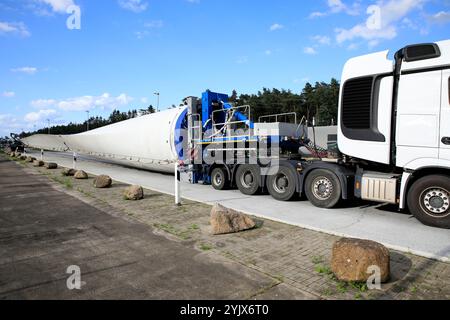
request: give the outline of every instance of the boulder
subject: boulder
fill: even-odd
[[[212,233],[215,235],[223,234],[234,233],[254,228],[256,224],[254,220],[248,216],[244,214],[234,210],[226,208],[219,204],[216,204],[211,211],[210,221],[212,228]]]
[[[109,176],[105,175],[100,175],[94,179],[94,186],[97,188],[107,188],[111,187],[112,183],[112,179]]]
[[[33,162],[33,166],[36,167],[40,167],[44,166],[45,163],[43,161],[39,160],[34,160]]]
[[[29,156],[28,155],[25,161],[28,163],[33,163],[36,159],[36,158]]]
[[[381,282],[385,282],[389,279],[390,271],[390,251],[384,246],[374,241],[346,238],[342,238],[333,245],[331,266],[331,270],[340,281],[365,282],[373,274],[368,271],[369,267],[374,266],[379,266],[381,273]]]
[[[82,170],[78,170],[74,175],[75,180],[76,179],[83,180],[88,179],[88,174]]]
[[[58,167],[59,166],[55,163],[46,163],[45,166],[47,169],[57,169]]]
[[[64,176],[74,176],[77,171],[77,170],[69,168],[65,168],[62,172],[61,174]]]
[[[140,200],[144,198],[144,192],[142,187],[137,185],[134,185],[127,187],[124,192],[124,198],[127,200]]]
[[[19,159],[23,161],[25,161],[27,157],[28,156],[22,155],[21,155]]]

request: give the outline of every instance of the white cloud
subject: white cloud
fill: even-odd
[[[441,24],[445,24],[450,22],[450,12],[441,11],[429,17],[429,20],[432,22]]]
[[[17,22],[19,23],[13,22],[4,22],[0,21],[0,35],[4,35],[9,34],[14,35],[18,35],[22,37],[29,37],[31,34],[28,30],[26,26],[23,22]]]
[[[187,2],[196,4],[200,3],[200,0],[187,0]]]
[[[149,32],[145,30],[143,31],[136,31],[135,34],[137,38],[138,39],[142,39],[149,35]]]
[[[305,47],[303,51],[306,54],[313,55],[317,54],[316,48],[315,50],[313,47]]]
[[[293,82],[296,84],[309,82],[310,81],[309,77],[305,77],[301,78],[300,79],[298,78],[294,79]]]
[[[353,15],[354,16],[359,15],[360,11],[360,2],[356,1],[351,5],[350,6],[345,4],[340,0],[328,0],[328,5],[332,13],[339,13],[344,12],[349,15]]]
[[[375,44],[375,40],[394,39],[397,35],[398,23],[402,21],[411,11],[422,8],[423,3],[427,0],[391,0],[387,1],[380,1],[378,5],[380,9],[380,15],[381,19],[379,28],[369,28],[369,20],[363,23],[358,24],[349,29],[337,28],[335,29],[337,42],[340,43],[357,39],[362,39],[368,41],[369,46]]]
[[[35,0],[39,3],[48,4],[46,5],[50,6],[53,12],[65,14],[68,7],[69,7],[76,4],[72,1],[74,0]]]
[[[43,109],[45,110],[40,110],[36,112],[32,112],[25,115],[24,120],[29,123],[34,123],[41,122],[47,119],[48,118],[52,118],[56,116],[57,115],[57,111],[53,109]]]
[[[119,0],[118,2],[120,6],[124,9],[137,13],[139,13],[145,11],[148,7],[148,3],[141,0]]]
[[[35,108],[45,108],[56,105],[57,101],[52,99],[37,99],[39,100],[35,100],[31,101],[31,106]]]
[[[317,43],[321,45],[329,45],[331,44],[331,40],[330,37],[326,36],[324,36],[317,35],[312,37],[312,39]]]
[[[160,29],[164,27],[164,22],[161,20],[152,20],[154,21],[150,21],[143,24],[144,27],[148,29]],[[138,39],[142,39],[150,35],[151,33],[151,31],[147,30],[143,30],[141,31],[136,31],[135,34]]]
[[[8,98],[16,97],[15,96],[15,92],[11,91],[7,91],[3,92],[2,96]]]
[[[238,58],[236,62],[239,64],[244,64],[248,62],[248,57],[246,56],[242,56]]]
[[[274,31],[283,29],[284,27],[284,26],[278,23],[274,23],[276,24],[271,25],[269,29],[270,31]]]
[[[146,22],[144,25],[144,27],[149,28],[162,28],[164,26],[164,22],[161,20],[154,20],[152,21]]]
[[[133,98],[123,93],[115,97],[108,93],[105,93],[99,96],[85,96],[70,98],[62,100],[48,99],[40,99],[31,101],[30,105],[36,108],[41,108],[56,107],[62,110],[67,111],[83,111],[90,110],[96,108],[105,108],[112,109],[127,105],[133,100]]]
[[[10,114],[0,114],[0,135],[3,136],[7,135],[8,137],[11,132],[16,132],[24,130],[29,127],[28,125],[22,122],[18,122],[17,118],[14,115]]]
[[[36,67],[32,67],[26,66],[28,67],[23,67],[11,69],[12,72],[19,73],[23,73],[27,74],[32,75],[38,72],[38,69]]]
[[[0,114],[0,125],[6,125],[10,123],[11,123],[11,120],[12,122],[14,118],[13,117],[11,114]]]
[[[272,55],[272,51],[270,50],[266,50],[265,53],[265,55]]]
[[[352,43],[346,48],[349,50],[355,50],[359,48],[359,45],[356,43]]]
[[[314,18],[323,17],[327,15],[327,13],[325,12],[321,12],[315,11],[317,12],[312,12],[309,16],[310,18]]]
[[[360,1],[356,1],[354,2],[350,5],[345,4],[342,0],[327,0],[328,10],[323,12],[319,11],[312,12],[309,16],[311,18],[325,17],[331,14],[345,13],[349,15],[356,16],[360,14]]]

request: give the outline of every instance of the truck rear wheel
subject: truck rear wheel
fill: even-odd
[[[259,185],[260,177],[260,170],[258,166],[252,165],[242,165],[237,169],[236,176],[236,184],[241,192],[246,195],[253,195],[257,194],[260,188],[260,183]]]
[[[435,227],[450,229],[450,177],[439,175],[431,175],[418,179],[412,186],[408,193],[407,200],[409,211],[423,224]]]
[[[341,187],[340,182],[337,176],[332,172],[328,170],[322,169],[318,169],[313,171],[307,176],[305,184],[305,192],[308,199],[314,206],[322,208],[332,208],[336,206],[339,202],[341,198]]]
[[[286,167],[280,167],[277,173],[268,177],[267,184],[267,188],[272,197],[280,201],[289,201],[294,197],[296,189],[296,174],[293,170]]]
[[[227,173],[225,169],[221,167],[220,167],[213,169],[213,170],[211,174],[211,183],[214,189],[219,190],[224,190],[226,189],[228,184]]]

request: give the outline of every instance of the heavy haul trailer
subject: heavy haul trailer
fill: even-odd
[[[193,184],[202,181],[220,190],[236,185],[243,194],[251,195],[266,189],[277,200],[289,200],[296,195],[305,195],[317,207],[332,208],[342,200],[354,197],[377,202],[397,204],[401,210],[408,207],[411,213],[424,224],[450,229],[450,40],[435,43],[407,46],[396,53],[393,61],[388,59],[388,51],[352,58],[344,65],[339,103],[338,136],[338,152],[318,148],[307,136],[303,123],[284,123],[250,122],[250,106],[234,107],[228,103],[226,95],[209,92],[204,93],[201,100],[192,97],[187,99],[190,154],[185,160],[189,179]],[[269,151],[274,143],[278,154],[259,155],[259,151],[269,146]],[[238,135],[230,134],[237,124],[244,126]],[[203,163],[194,161],[199,154],[203,154]]]

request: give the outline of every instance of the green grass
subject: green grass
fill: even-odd
[[[208,251],[213,249],[213,245],[212,247],[211,245],[202,243],[199,248],[203,251]]]
[[[313,256],[311,260],[314,265],[323,263],[323,259],[324,260],[322,256]]]
[[[78,193],[79,192],[86,196],[93,198],[94,198],[94,195],[90,192],[86,191],[79,187],[77,189]]]
[[[361,300],[362,298],[361,292],[360,294],[359,292],[355,294],[354,297],[355,300]]]
[[[315,265],[314,270],[319,274],[326,276],[335,283],[337,292],[343,294],[347,292],[351,289],[352,291],[356,291],[354,298],[358,300],[363,298],[362,293],[368,291],[367,283],[363,282],[347,282],[338,280],[330,268],[330,267],[324,264],[324,260],[322,256],[313,256],[312,261]]]
[[[73,189],[73,183],[71,179],[69,178],[62,178],[54,176],[49,177],[54,181],[63,185],[68,189]]]
[[[327,266],[321,265],[323,264],[319,264],[315,266],[315,271],[320,274],[329,275],[333,274],[332,273],[331,269]]]
[[[327,288],[328,289],[323,290],[322,295],[328,297],[333,295],[334,293],[332,290]]]
[[[154,228],[155,227],[168,233],[178,237],[182,239],[183,240],[187,240],[191,238],[190,235],[191,230],[182,230],[178,229],[173,226],[169,224],[154,224]]]
[[[346,293],[348,291],[348,287],[347,283],[342,281],[338,281],[336,285],[336,288],[339,293]]]

